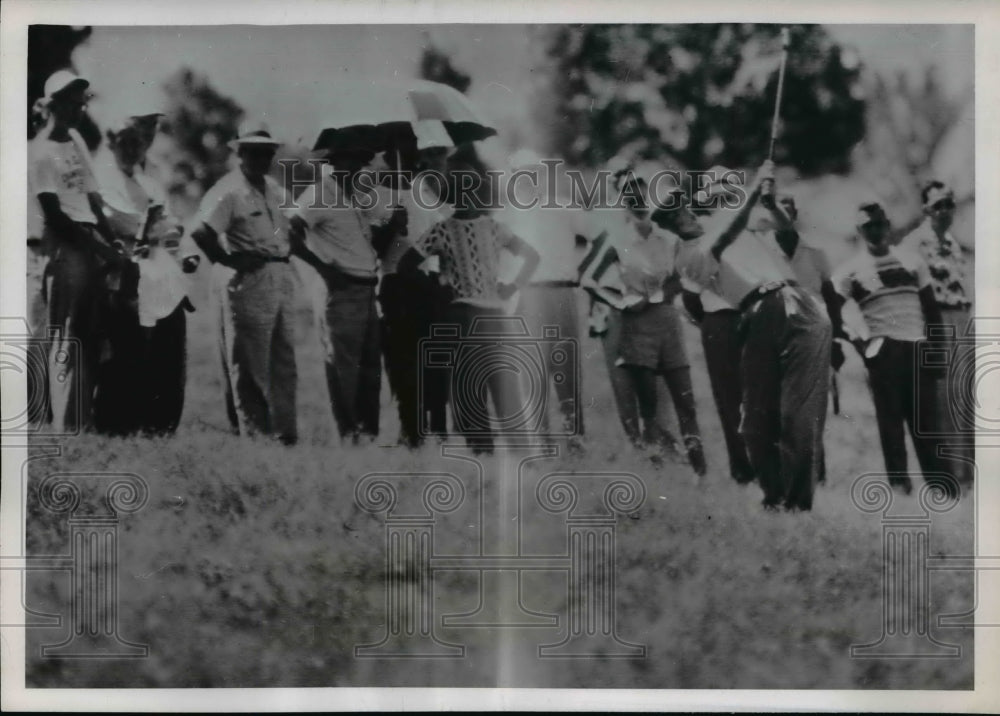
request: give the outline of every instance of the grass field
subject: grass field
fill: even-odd
[[[840,376],[842,416],[830,416],[826,441],[828,477],[810,514],[772,514],[762,511],[758,487],[739,487],[730,480],[695,327],[687,335],[700,418],[708,449],[709,473],[699,486],[685,465],[669,463],[658,468],[628,446],[616,420],[598,342],[584,337],[581,348],[587,455],[535,461],[524,470],[524,485],[553,470],[627,472],[640,476],[648,493],[638,519],[619,518],[617,529],[617,632],[622,640],[647,646],[644,659],[539,660],[535,647],[561,641],[567,626],[531,628],[436,628],[443,640],[467,645],[464,659],[355,659],[354,646],[378,641],[385,630],[385,529],[383,519],[355,513],[354,484],[368,472],[454,471],[469,487],[464,506],[435,525],[441,550],[468,554],[480,530],[509,541],[519,521],[524,548],[537,555],[565,552],[565,517],[542,514],[527,491],[511,520],[496,516],[498,477],[509,465],[499,456],[484,462],[485,482],[477,487],[468,462],[442,458],[436,444],[413,453],[393,446],[398,428],[393,406],[385,393],[382,440],[367,447],[340,446],[333,429],[318,346],[305,309],[300,324],[300,446],[290,448],[231,436],[223,408],[212,318],[204,300],[189,322],[190,362],[185,415],[177,435],[170,439],[82,437],[63,442],[61,454],[32,461],[28,506],[28,548],[33,555],[67,552],[67,520],[37,506],[38,480],[53,472],[133,472],[149,483],[149,502],[140,512],[123,518],[119,542],[120,636],[150,646],[148,659],[64,661],[40,658],[38,646],[63,641],[65,629],[28,629],[27,684],[34,687],[486,686],[678,688],[852,688],[967,689],[973,686],[973,644],[971,630],[934,628],[933,615],[966,611],[973,606],[973,581],[969,573],[935,572],[931,579],[932,631],[938,640],[961,645],[961,659],[851,659],[850,645],[875,641],[882,631],[882,517],[860,511],[849,497],[854,478],[883,469],[873,413],[860,366],[852,355]],[[971,554],[974,506],[964,497],[951,511],[933,518],[930,549],[933,554]],[[473,610],[478,602],[476,577],[464,572],[443,572],[434,578],[435,617]],[[566,575],[540,572],[525,577],[520,594],[527,609],[566,616]],[[65,612],[68,590],[66,574],[41,572],[28,575],[28,606],[42,611]],[[894,512],[920,514],[916,494],[896,497]],[[482,523],[474,507],[481,494],[487,507]]]

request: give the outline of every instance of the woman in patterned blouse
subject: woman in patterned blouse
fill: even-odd
[[[525,406],[521,398],[518,379],[505,352],[504,340],[467,340],[477,331],[504,332],[504,321],[490,320],[505,316],[504,303],[529,281],[539,262],[537,251],[493,218],[484,207],[482,174],[474,162],[457,154],[448,160],[447,172],[449,201],[456,209],[451,217],[437,223],[415,240],[414,247],[399,261],[398,272],[414,272],[428,255],[439,256],[441,275],[454,292],[446,313],[446,324],[459,326],[460,334],[449,343],[457,344],[453,353],[451,398],[455,432],[464,436],[477,453],[492,453],[494,433],[527,432],[524,422]],[[499,282],[498,274],[502,249],[523,258],[521,269],[512,283]],[[492,427],[485,402],[487,390],[494,405],[497,428]]]

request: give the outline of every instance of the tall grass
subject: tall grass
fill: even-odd
[[[646,659],[539,660],[536,646],[563,639],[568,592],[564,573],[526,575],[521,589],[525,608],[562,616],[559,628],[436,628],[443,640],[467,645],[466,657],[458,660],[355,659],[354,646],[378,641],[385,630],[384,522],[354,510],[354,484],[368,472],[454,471],[469,487],[465,506],[436,523],[440,551],[467,555],[477,550],[479,529],[493,530],[498,458],[487,462],[487,482],[478,486],[467,463],[442,458],[436,445],[412,452],[394,446],[398,423],[386,393],[382,439],[368,447],[341,446],[334,434],[318,347],[305,312],[299,327],[301,445],[293,448],[233,436],[225,419],[211,313],[204,302],[190,325],[190,366],[185,417],[176,437],[165,439],[82,437],[63,442],[61,455],[32,462],[27,539],[34,555],[66,552],[66,519],[39,508],[35,493],[39,480],[53,472],[135,472],[150,485],[146,508],[122,519],[119,542],[120,635],[149,647],[149,658],[129,661],[59,661],[39,657],[39,646],[63,640],[61,629],[28,629],[27,682],[36,687],[182,687],[395,685],[680,688],[972,688],[973,646],[971,631],[935,628],[937,639],[962,646],[962,657],[954,660],[862,660],[850,658],[850,645],[874,641],[882,631],[882,524],[879,515],[862,514],[849,499],[855,477],[883,469],[873,414],[860,366],[852,359],[841,374],[842,416],[830,416],[827,436],[828,482],[819,488],[813,513],[776,515],[762,511],[758,487],[739,487],[728,478],[721,432],[711,399],[696,329],[686,335],[711,471],[696,485],[686,465],[655,466],[625,443],[614,410],[597,341],[581,341],[588,453],[536,462],[525,473],[526,486],[546,472],[561,470],[633,472],[646,484],[647,500],[636,519],[620,518],[617,528],[617,631],[622,640],[647,646]],[[539,512],[526,492],[518,514],[525,548],[536,554],[565,553],[565,519]],[[974,511],[965,499],[931,524],[933,553],[971,554]],[[434,578],[436,616],[476,609],[477,575],[444,571]],[[973,605],[973,580],[967,573],[935,572],[932,578],[932,613],[961,613]],[[68,585],[65,574],[44,571],[28,577],[28,605],[44,612],[66,612]],[[899,512],[918,510],[916,497],[899,497]],[[483,526],[474,507],[482,493],[487,502]]]

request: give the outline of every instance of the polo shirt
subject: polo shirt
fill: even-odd
[[[280,208],[284,201],[285,191],[273,178],[265,176],[263,193],[251,184],[239,168],[223,176],[203,197],[198,216],[200,221],[209,226],[223,238],[225,248],[232,253],[246,253],[269,257],[287,257],[290,250],[288,234],[289,226],[288,219]]]
[[[323,263],[331,265],[352,276],[359,278],[372,278],[376,276],[378,256],[372,244],[372,224],[386,219],[380,214],[388,208],[381,205],[376,197],[370,210],[358,209],[350,199],[341,198],[342,189],[332,173],[333,167],[325,164],[319,180],[305,189],[296,201],[296,208],[289,214],[301,218],[307,226],[306,245]]]

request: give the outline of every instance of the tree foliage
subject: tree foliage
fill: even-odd
[[[172,192],[198,197],[227,172],[230,153],[226,143],[236,137],[244,111],[233,99],[218,92],[205,77],[187,68],[183,68],[170,77],[163,86],[168,98],[167,115],[163,124],[163,131],[172,137],[176,147],[174,174],[170,188]]]
[[[419,72],[421,78],[428,80],[442,83],[450,86],[463,93],[467,91],[471,83],[471,76],[459,70],[452,65],[450,56],[445,53],[429,42],[424,48],[420,62]]]
[[[551,148],[575,163],[596,167],[622,151],[638,158],[662,158],[668,154],[685,167],[704,167],[719,163],[738,167],[760,163],[767,155],[777,82],[777,70],[781,53],[780,26],[763,24],[691,24],[683,25],[594,25],[557,27],[551,32],[547,54],[550,61],[548,90],[555,98]],[[860,80],[861,65],[855,54],[836,45],[822,27],[810,25],[793,27],[786,74],[781,127],[775,160],[796,166],[804,174],[847,170],[851,148],[864,136],[865,97]]]

